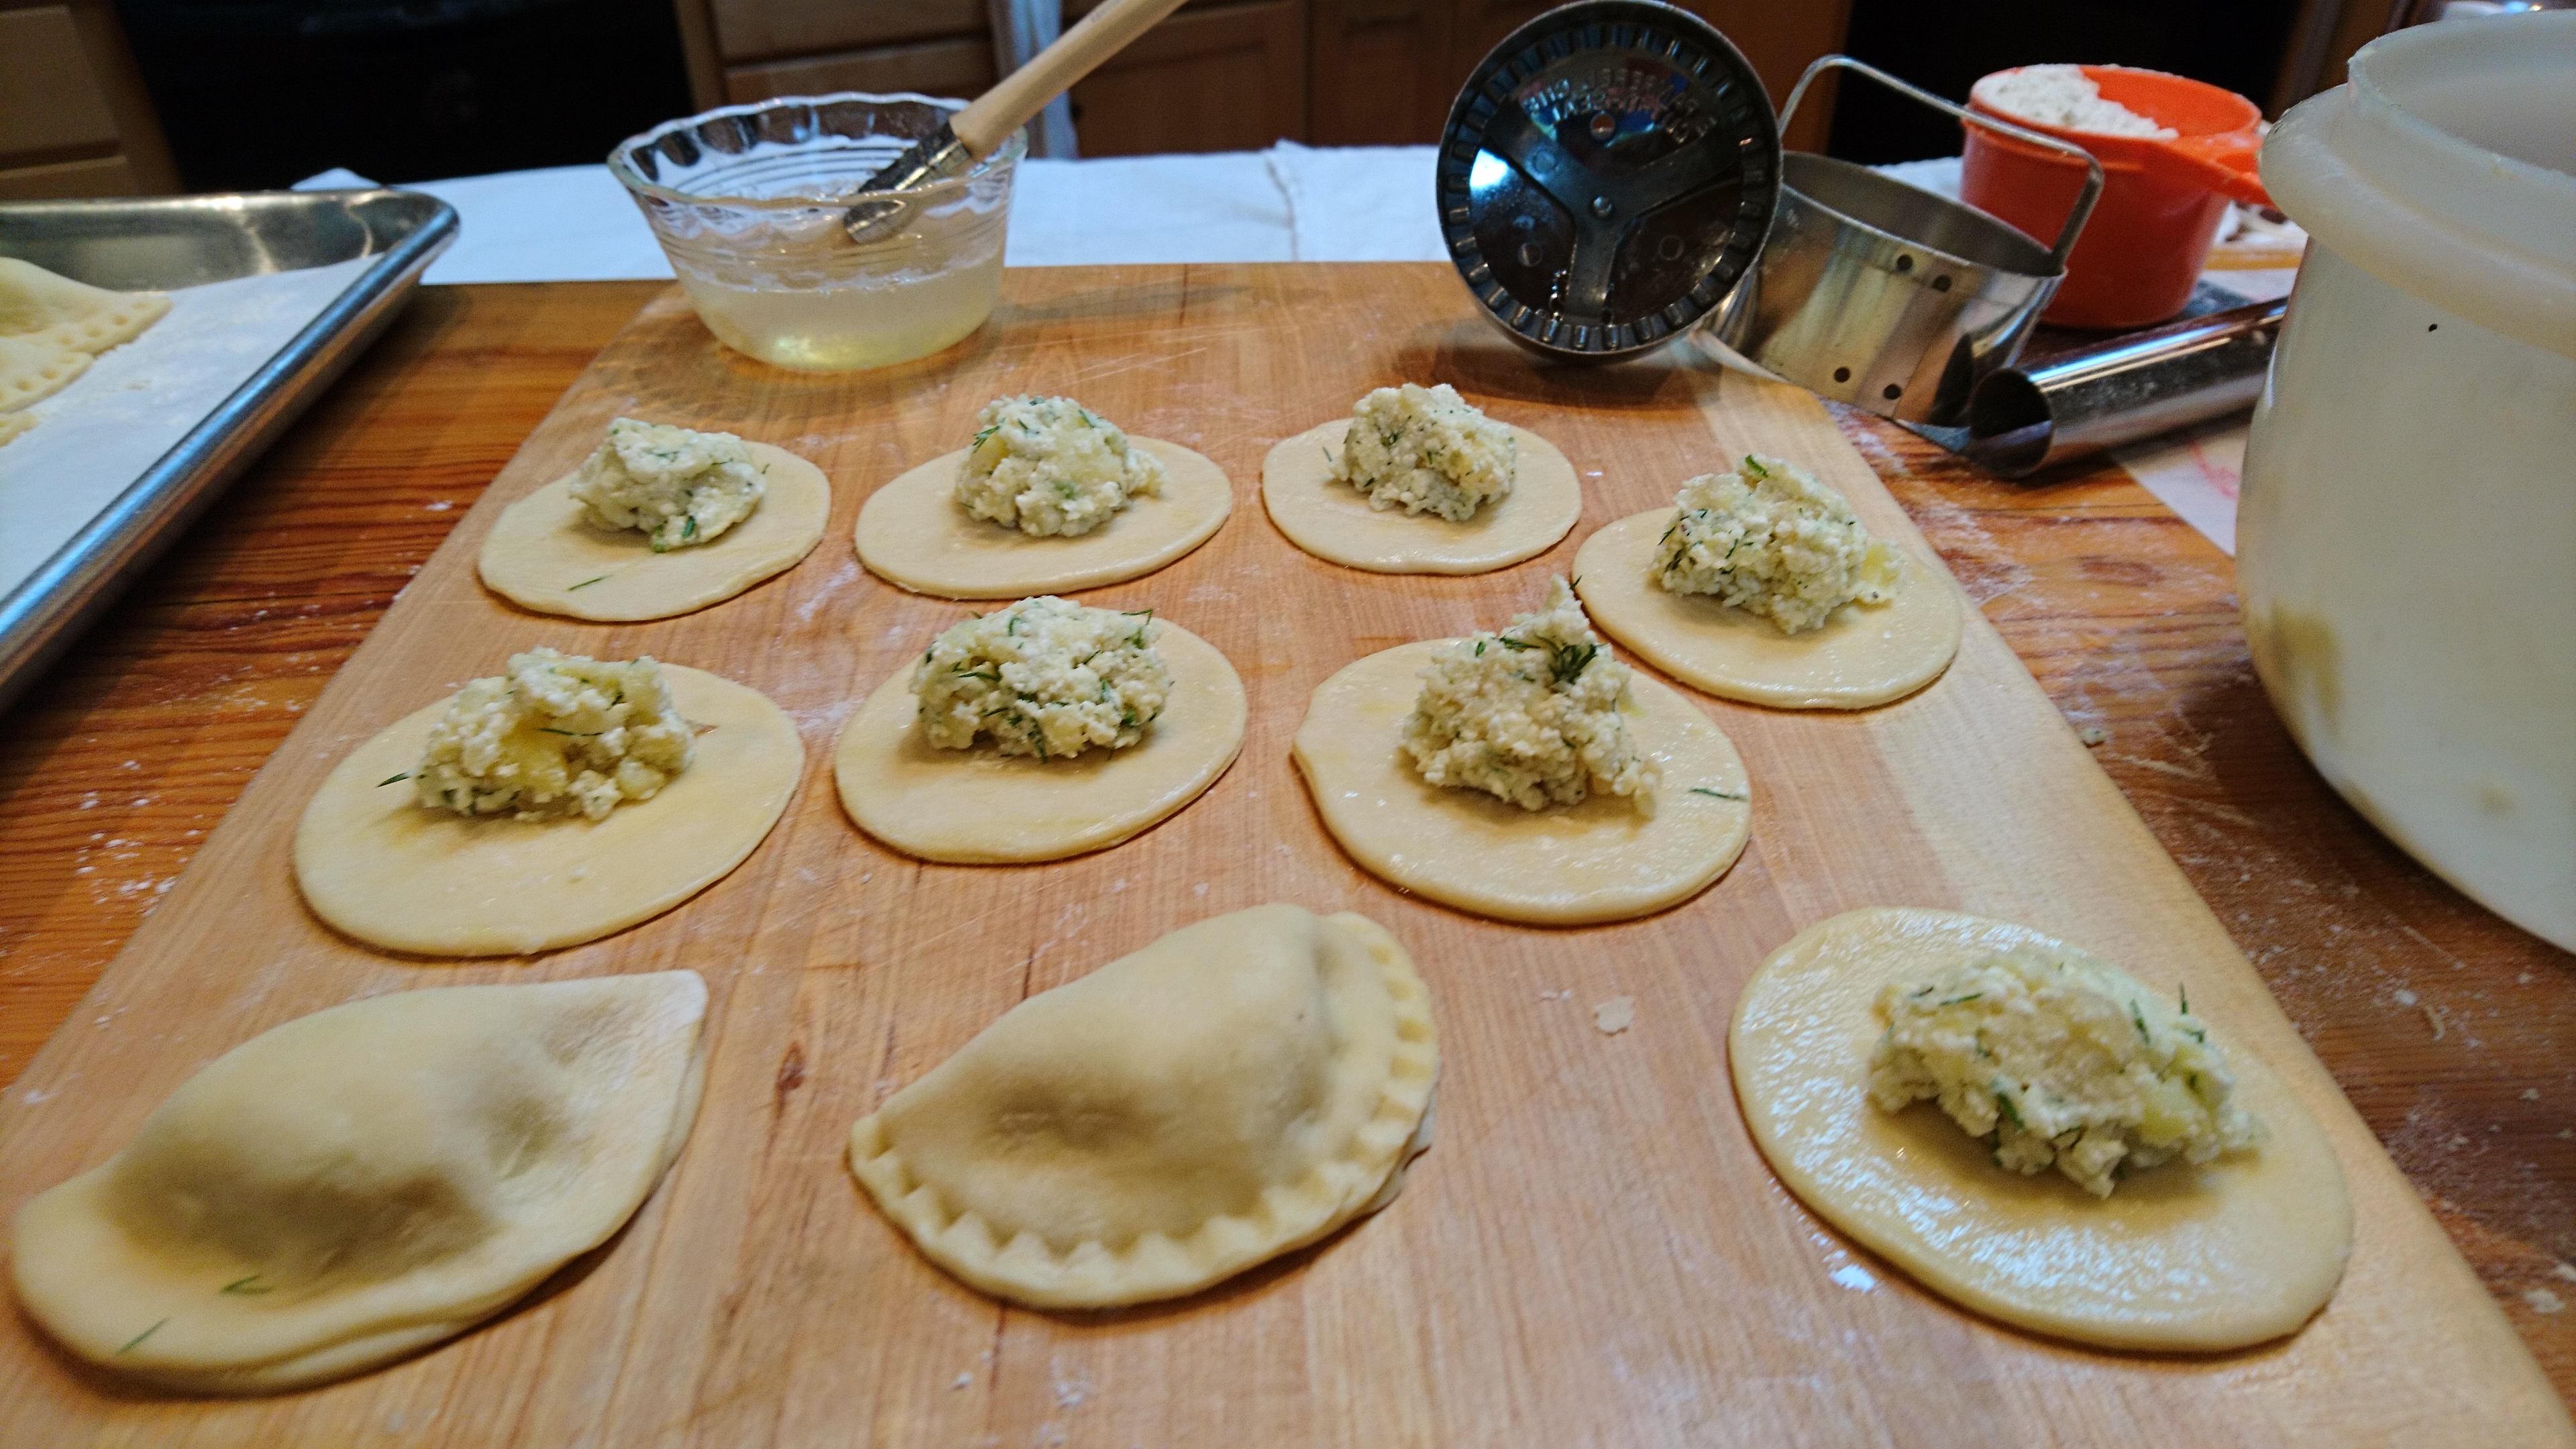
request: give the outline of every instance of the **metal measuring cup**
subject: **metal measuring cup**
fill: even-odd
[[[1957,105],[1846,56],[1828,55],[1811,64],[1794,87],[1778,122],[1784,131],[1816,77],[1830,69],[1852,70],[1969,124],[1998,130],[2084,162],[2087,177],[2051,248],[1985,213],[1853,163],[1805,152],[1783,156],[1778,214],[1752,271],[1731,292],[1709,328],[1716,342],[1765,371],[1833,399],[1909,424],[1953,426],[1965,423],[1969,395],[1984,377],[2011,364],[2065,275],[2066,261],[2103,187],[2100,163],[2076,145]]]

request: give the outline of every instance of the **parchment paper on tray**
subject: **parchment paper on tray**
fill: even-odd
[[[38,423],[0,449],[0,509],[12,522],[0,535],[0,595],[16,587],[348,289],[379,257],[367,256],[331,265],[210,283],[173,291],[171,312],[139,337],[99,356],[83,375],[60,392],[25,409]]]

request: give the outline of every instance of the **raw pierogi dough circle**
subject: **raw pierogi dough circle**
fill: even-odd
[[[1479,915],[1541,924],[1571,925],[1633,918],[1678,903],[1706,888],[1738,858],[1750,832],[1749,788],[1741,760],[1728,738],[1677,690],[1632,674],[1633,709],[1626,721],[1638,745],[1662,772],[1657,813],[1644,817],[1627,798],[1596,791],[1579,805],[1533,812],[1480,791],[1430,785],[1400,746],[1401,728],[1421,692],[1420,673],[1451,640],[1401,645],[1347,665],[1317,687],[1294,741],[1294,757],[1326,826],[1357,864],[1397,886]]]
[[[2007,1323],[2068,1339],[2126,1349],[2216,1351],[2260,1342],[2297,1330],[2331,1295],[2350,1251],[2353,1219],[2340,1167],[2316,1119],[2261,1062],[2240,1049],[2229,1052],[2238,1099],[2269,1129],[2262,1147],[2195,1166],[2178,1159],[2126,1178],[2109,1199],[2097,1199],[2054,1170],[2027,1177],[1992,1165],[1989,1150],[1927,1101],[1890,1115],[1867,1100],[1868,1056],[1883,1029],[1873,1003],[1888,980],[1933,971],[1972,953],[2051,939],[2021,926],[1951,912],[1874,908],[1840,914],[1801,933],[1766,960],[1738,999],[1729,1052],[1740,1103],[1757,1144],[1789,1189],[1820,1215],[1942,1296]]]
[[[654,554],[641,531],[601,529],[588,521],[587,510],[570,492],[578,473],[564,476],[505,509],[483,543],[478,572],[487,587],[531,611],[599,622],[641,621],[684,614],[724,601],[797,564],[820,541],[832,506],[829,481],[815,464],[767,444],[746,442],[749,455],[763,471],[764,495],[747,518],[710,542]]]
[[[1577,589],[1597,628],[1674,678],[1717,696],[1782,708],[1857,709],[1889,702],[1920,689],[1947,669],[1962,639],[1963,615],[1958,591],[1944,570],[1906,548],[1895,597],[1881,605],[1846,604],[1820,628],[1789,636],[1766,619],[1719,603],[1712,596],[1669,593],[1648,573],[1656,546],[1677,515],[1669,508],[1618,520],[1594,532],[1577,551]]]
[[[1515,473],[1512,493],[1460,524],[1431,513],[1409,514],[1400,508],[1374,509],[1361,491],[1332,477],[1331,456],[1336,456],[1352,422],[1347,418],[1316,427],[1273,446],[1263,464],[1263,501],[1274,524],[1298,548],[1326,561],[1372,572],[1459,575],[1488,572],[1542,554],[1564,537],[1581,515],[1582,498],[1576,471],[1563,453],[1534,432],[1515,426]]]
[[[931,861],[974,864],[1025,863],[1058,859],[1119,844],[1175,813],[1202,794],[1240,754],[1248,716],[1243,684],[1224,656],[1206,641],[1166,621],[1152,641],[1174,680],[1165,708],[1139,744],[1118,750],[1089,749],[1070,759],[1041,761],[1031,756],[1002,756],[985,743],[967,751],[932,746],[920,731],[910,664],[874,690],[845,728],[836,751],[835,775],[843,805],[859,828],[897,850]]]
[[[1177,561],[1216,533],[1232,510],[1232,485],[1218,465],[1192,450],[1157,439],[1134,437],[1129,440],[1163,462],[1168,478],[1161,496],[1139,496],[1101,525],[1076,537],[1038,536],[968,514],[955,498],[956,472],[969,451],[962,449],[909,470],[877,490],[862,507],[855,530],[857,555],[869,571],[911,592],[956,599],[1013,599],[1099,587],[1144,576]]]
[[[429,731],[449,706],[446,700],[412,713],[360,746],[332,771],[308,803],[294,840],[297,883],[317,917],[349,936],[386,948],[439,956],[527,954],[596,939],[664,912],[726,875],[746,858],[778,821],[801,773],[804,754],[793,722],[771,701],[747,687],[695,669],[665,663],[663,669],[679,713],[698,729],[692,764],[649,800],[623,804],[597,823],[580,817],[523,822],[505,815],[469,817],[416,804],[408,782],[378,783],[418,767]]]

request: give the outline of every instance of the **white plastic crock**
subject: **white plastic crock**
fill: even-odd
[[[2353,57],[2350,83],[2297,106],[2269,136],[2260,165],[2272,197],[2312,235],[2248,443],[2239,521],[2240,587],[2257,672],[2281,716],[2328,782],[2410,854],[2501,915],[2560,946],[2576,950],[2576,128],[2576,13],[2560,11],[2426,26],[2380,38]]]

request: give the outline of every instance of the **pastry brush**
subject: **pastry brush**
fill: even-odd
[[[1005,142],[1052,100],[1174,10],[1183,0],[1107,0],[1051,45],[881,169],[863,188],[870,192],[903,192],[961,174]],[[873,196],[849,208],[843,226],[852,241],[865,241],[887,229],[909,205],[900,198]]]

